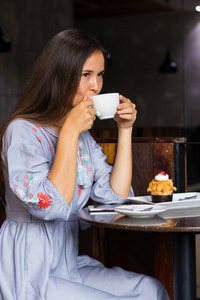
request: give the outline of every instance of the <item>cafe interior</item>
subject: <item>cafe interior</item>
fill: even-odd
[[[119,92],[132,100],[136,105],[138,114],[133,133],[133,138],[185,138],[186,152],[185,192],[200,192],[200,0],[55,0],[0,0],[0,126],[4,122],[11,112],[27,80],[35,61],[46,43],[55,33],[68,28],[80,28],[90,33],[100,40],[109,53],[108,66],[106,71],[102,93]],[[96,138],[117,138],[117,129],[115,123],[112,119],[102,121],[97,118],[90,133]],[[200,258],[198,254],[200,250],[200,238],[196,234],[196,248],[197,298],[200,299]],[[142,165],[144,173],[147,166]]]

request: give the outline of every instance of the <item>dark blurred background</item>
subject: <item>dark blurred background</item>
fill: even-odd
[[[27,80],[36,60],[47,41],[56,33],[67,28],[81,28],[92,34],[102,42],[110,54],[109,66],[105,76],[105,83],[102,92],[119,92],[131,99],[137,105],[138,117],[134,127],[134,136],[143,137],[167,136],[176,137],[187,136],[187,163],[188,191],[200,191],[200,53],[200,13],[195,10],[196,5],[200,4],[200,0],[73,0],[0,0],[0,125],[4,122],[12,110]],[[93,129],[93,135],[116,136],[116,128],[113,120],[103,121],[96,120]]]
[[[188,190],[200,190],[200,145],[200,120],[199,115],[200,107],[200,14],[194,8],[199,4],[199,0],[79,0],[46,0],[0,0],[0,125],[7,118],[16,102],[31,71],[33,65],[47,41],[56,33],[67,28],[75,27],[83,29],[91,33],[103,43],[110,55],[109,65],[105,78],[103,92],[120,92],[137,104],[138,117],[134,127],[134,136],[187,136],[188,142]],[[114,120],[102,121],[97,120],[93,128],[94,134],[101,135],[117,135]]]

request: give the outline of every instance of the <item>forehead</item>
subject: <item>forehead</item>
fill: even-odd
[[[99,68],[103,70],[104,69],[105,61],[103,54],[101,51],[97,50],[98,51],[93,52],[91,55],[86,61],[83,66],[83,70],[88,68],[90,69]]]

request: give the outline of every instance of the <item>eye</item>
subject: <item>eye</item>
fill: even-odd
[[[101,72],[96,76],[100,77],[103,77],[105,73],[106,72],[101,71],[103,72]]]
[[[89,77],[90,73],[88,72],[84,73],[83,72],[82,76],[87,77]]]

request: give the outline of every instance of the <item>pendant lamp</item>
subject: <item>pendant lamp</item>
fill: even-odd
[[[0,29],[0,52],[10,52],[12,48],[11,42],[8,40],[7,39],[3,34],[1,28]]]
[[[177,67],[176,63],[171,60],[170,52],[169,49],[167,49],[164,61],[162,65],[160,66],[159,71],[162,73],[175,73],[177,71]]]
[[[169,21],[169,12],[168,13],[167,28],[167,42],[168,46],[166,52],[164,60],[162,64],[159,68],[159,71],[162,73],[175,73],[177,71],[177,67],[176,63],[172,61],[169,48],[169,42],[170,38],[169,29],[170,26]],[[169,2],[169,0],[165,0],[165,2]],[[168,12],[169,10],[169,8],[168,7]]]

